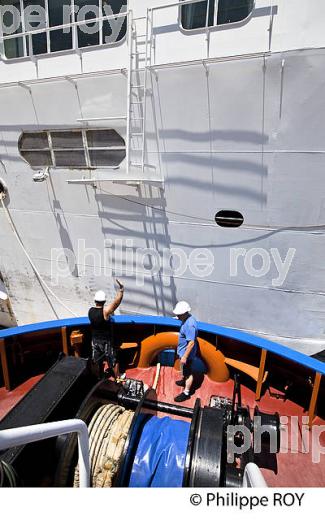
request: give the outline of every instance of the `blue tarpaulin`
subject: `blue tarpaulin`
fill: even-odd
[[[190,427],[190,423],[178,420],[173,420],[167,417],[161,419],[153,416],[145,423],[138,446],[134,460],[129,485],[129,487],[181,487],[183,479],[186,452]]]

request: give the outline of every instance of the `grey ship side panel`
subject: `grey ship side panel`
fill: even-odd
[[[140,288],[135,275],[151,266],[129,256],[121,272],[128,288],[124,311],[168,314],[176,299],[189,298],[198,318],[277,338],[284,343],[309,352],[318,351],[324,337],[324,270],[321,259],[324,248],[324,148],[323,144],[325,107],[323,98],[325,54],[324,49],[286,52],[256,58],[240,58],[208,64],[208,74],[203,64],[157,69],[151,78],[152,96],[147,99],[147,162],[164,175],[164,188],[124,186],[110,183],[97,184],[97,188],[67,185],[68,171],[52,171],[51,182],[35,185],[32,181],[32,172],[19,156],[16,144],[21,127],[35,129],[58,125],[64,116],[67,126],[77,119],[79,110],[73,89],[66,87],[65,98],[55,112],[40,100],[34,112],[30,101],[22,89],[2,89],[0,93],[3,107],[16,100],[26,106],[23,123],[13,119],[5,107],[1,128],[3,133],[2,154],[10,196],[9,207],[26,245],[46,279],[51,280],[51,249],[68,246],[76,255],[79,239],[85,238],[87,247],[96,248],[104,255],[104,240],[113,240],[132,241],[131,250],[153,248],[161,257],[165,249],[182,247],[189,256],[193,249],[204,247],[212,253],[215,268],[205,280],[186,271],[179,276],[159,273],[145,276]],[[4,223],[1,227],[2,238],[9,246],[1,258],[16,300],[13,304],[19,323],[54,318],[49,302],[39,308],[32,302],[45,300],[39,285],[33,280],[26,260],[15,244],[10,230]],[[93,261],[88,257],[84,270],[79,263],[57,287],[60,296],[77,314],[85,314],[92,291],[103,284],[112,293],[112,278],[124,252],[115,247],[113,272],[100,270],[94,274]],[[278,275],[274,261],[264,277],[251,277],[239,261],[237,277],[231,276],[229,261],[232,248],[263,249],[269,254],[276,249],[283,262],[290,248],[296,251],[288,272],[280,287],[272,282]],[[111,78],[92,78],[92,89],[78,80],[83,91],[82,106],[89,116],[97,116],[102,105],[111,115],[113,110],[102,90],[109,92]],[[216,228],[214,216],[219,209],[233,209],[241,212],[246,220],[238,230]],[[114,77],[113,91],[120,84],[122,94],[116,98],[115,113],[124,111],[125,80],[122,74]],[[38,85],[36,94],[43,100],[62,91],[62,81],[57,91],[55,80],[50,87],[45,83]],[[61,317],[67,314],[58,304],[52,303]]]

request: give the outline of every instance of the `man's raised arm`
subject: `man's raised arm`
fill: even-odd
[[[110,315],[114,313],[114,311],[118,308],[122,301],[124,292],[124,287],[118,279],[116,279],[116,281],[119,287],[119,291],[117,293],[113,302],[108,305],[104,307],[104,318],[107,319]]]

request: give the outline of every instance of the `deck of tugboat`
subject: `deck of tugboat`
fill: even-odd
[[[241,384],[242,398],[242,404],[249,407],[252,415],[257,404],[267,413],[273,413],[278,412],[281,418],[288,417],[288,425],[282,426],[281,435],[281,449],[275,458],[271,456],[266,460],[258,461],[268,486],[273,487],[314,487],[325,486],[325,465],[313,462],[313,433],[307,429],[305,424],[306,412],[302,407],[288,400],[282,398],[271,388],[263,395],[258,404],[255,400],[255,394],[253,390]],[[233,393],[233,379],[223,383],[213,382],[205,375],[203,380],[189,400],[184,403],[185,407],[193,408],[197,398],[201,399],[201,406],[208,406],[211,396],[217,396],[231,398]],[[160,372],[157,387],[157,399],[162,402],[173,403],[174,398],[181,390],[175,383],[180,377],[180,373],[172,367],[162,366]],[[4,388],[0,388],[0,421],[43,376],[39,375],[31,378],[8,393]],[[146,368],[131,368],[126,371],[127,378],[141,380],[149,387],[153,386],[156,376],[156,366]],[[313,426],[322,425],[323,421],[316,416]],[[320,437],[320,442],[324,446],[325,434],[324,427]],[[158,411],[158,416],[164,416]]]

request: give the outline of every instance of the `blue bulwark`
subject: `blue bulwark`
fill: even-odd
[[[325,376],[325,363],[310,357],[304,354],[269,340],[246,333],[238,330],[210,324],[203,322],[198,322],[199,332],[204,332],[223,337],[234,339],[244,343],[273,353],[311,369]],[[89,325],[89,321],[87,317],[82,317],[39,323],[6,329],[0,331],[0,339],[13,336],[53,329],[57,329],[65,326],[72,327],[84,326]],[[134,324],[164,326],[179,329],[181,323],[173,318],[154,316],[143,316],[121,315],[112,317],[114,322],[122,324]]]

